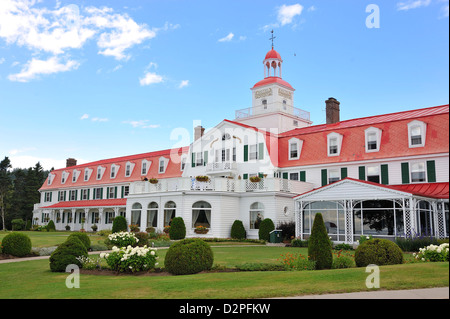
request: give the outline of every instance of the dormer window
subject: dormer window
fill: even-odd
[[[102,172],[101,167],[98,167],[97,172],[97,180],[101,179],[102,176]]]
[[[84,181],[88,181],[89,180],[90,170],[87,168],[86,167],[84,174]]]
[[[64,171],[62,172],[61,183],[64,184],[66,182],[67,178],[69,175],[70,174]]]
[[[146,175],[148,173],[151,163],[151,162],[144,159],[143,161],[142,159],[141,168],[141,175]]]
[[[366,152],[378,152],[380,149],[381,137],[382,133],[381,129],[373,127],[371,127],[365,130],[365,146]]]
[[[302,147],[303,141],[296,138],[293,138],[289,140],[289,160],[295,160],[300,158],[300,155]]]
[[[340,154],[342,143],[343,136],[341,134],[335,133],[332,133],[328,134],[327,139],[328,156],[339,156]]]
[[[409,123],[408,124],[408,132],[409,146],[410,148],[419,147],[423,147],[425,146],[426,134],[426,123],[419,121],[416,120]]]
[[[80,174],[80,171],[78,170],[74,170],[72,174],[72,181],[74,184],[77,180]]]
[[[112,165],[111,168],[111,176],[110,176],[112,179],[115,178],[116,174],[116,169],[114,165]]]
[[[165,173],[166,167],[167,165],[166,158],[162,157],[159,160],[159,165],[158,172],[161,174]]]
[[[48,176],[48,185],[51,185],[52,181],[53,181],[54,175],[50,173]]]

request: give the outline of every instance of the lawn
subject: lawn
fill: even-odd
[[[30,237],[32,243],[32,247],[37,247],[41,248],[44,247],[49,247],[58,245],[64,242],[70,234],[74,232],[66,231],[49,232],[35,231],[20,231],[20,233],[23,233]],[[88,234],[92,244],[97,244],[103,241],[105,239],[98,235],[91,233],[86,233]],[[4,237],[11,232],[0,231],[0,243]]]
[[[191,299],[203,298],[208,299],[259,298],[342,292],[366,291],[365,282],[367,275],[364,268],[354,268],[337,270],[303,271],[209,273],[184,276],[109,276],[81,275],[79,289],[67,289],[65,283],[68,273],[53,273],[49,271],[48,260],[35,260],[4,264],[0,264],[0,298],[17,298],[21,299],[46,298],[124,298]],[[380,275],[381,289],[402,289],[449,286],[449,262],[444,263],[411,263],[400,265],[380,267]],[[232,247],[213,247],[215,264],[230,267],[243,263],[278,263],[277,259],[287,252],[307,254],[306,248],[295,248],[260,246],[236,246]],[[159,252],[161,265],[167,250],[161,248]]]

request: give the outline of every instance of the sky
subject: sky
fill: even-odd
[[[39,161],[45,169],[65,167],[66,158],[76,158],[79,164],[104,159],[154,151],[189,145],[193,137],[193,125],[200,123],[207,128],[212,128],[225,119],[234,120],[236,110],[251,107],[251,87],[264,78],[262,62],[266,53],[271,49],[271,29],[275,33],[274,46],[283,59],[283,78],[295,88],[294,107],[309,111],[314,124],[323,124],[325,120],[325,100],[332,96],[341,102],[341,120],[449,104],[449,0],[300,0],[296,1],[252,0],[144,0],[110,1],[98,0],[0,0],[0,160],[8,155],[14,168],[33,166]]]

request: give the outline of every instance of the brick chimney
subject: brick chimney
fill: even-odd
[[[77,164],[77,160],[73,158],[68,158],[66,161],[66,169],[67,167],[76,166]]]
[[[332,124],[336,123],[340,121],[340,102],[338,101],[334,98],[330,97],[329,99],[325,101],[326,105],[326,124]]]
[[[194,137],[195,141],[202,137],[204,133],[205,130],[206,129],[201,126],[196,126],[194,129]]]

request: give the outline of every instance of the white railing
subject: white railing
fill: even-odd
[[[195,178],[185,177],[159,180],[157,184],[152,184],[146,181],[134,182],[130,184],[130,195],[164,192],[181,191],[204,191],[227,192],[284,192],[296,194],[301,194],[313,189],[313,185],[308,183],[277,178],[263,178],[258,182],[251,182],[250,180],[223,178],[210,178],[209,181],[197,181]]]
[[[219,172],[232,171],[237,169],[237,163],[233,162],[222,162],[218,163],[208,163],[206,167],[206,171],[209,172]]]
[[[277,103],[273,103],[271,104],[258,106],[247,108],[242,109],[235,111],[235,118],[238,119],[248,118],[257,115],[273,112],[279,112],[286,113],[307,121],[310,121],[310,113],[307,111],[291,106],[283,104]]]

